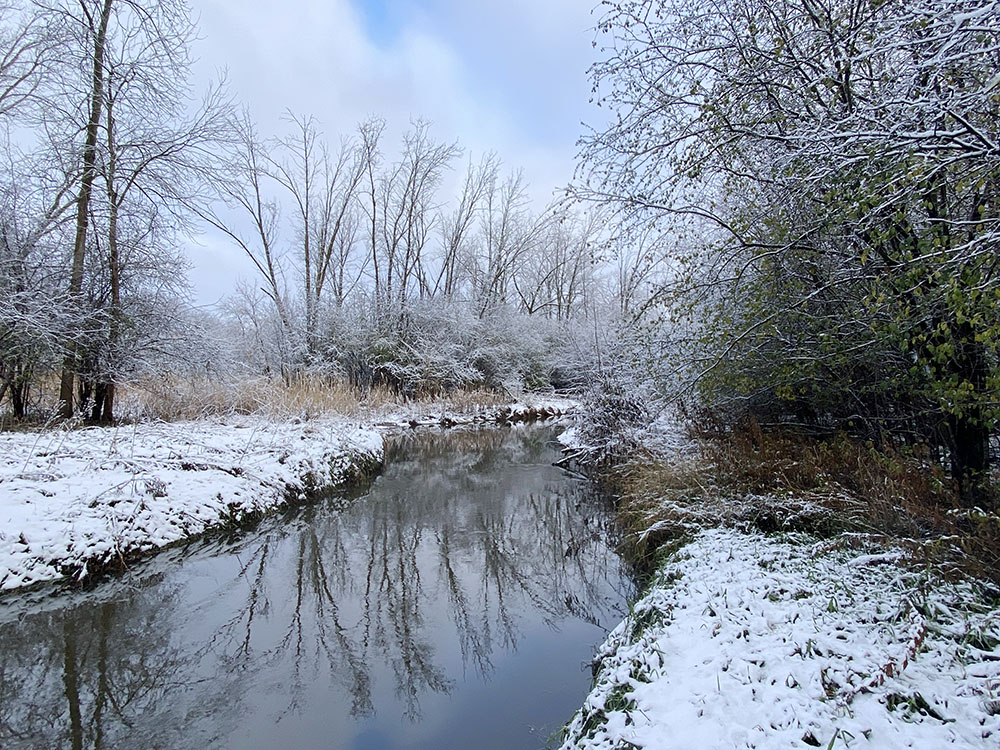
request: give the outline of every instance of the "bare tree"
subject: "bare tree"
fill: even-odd
[[[33,101],[42,83],[52,39],[44,23],[44,17],[33,13],[19,3],[0,1],[0,120],[13,116]]]
[[[310,353],[314,353],[318,342],[319,313],[328,284],[333,280],[338,300],[342,303],[345,287],[345,279],[357,228],[354,214],[359,188],[366,171],[365,150],[350,140],[342,141],[338,152],[333,156],[322,141],[315,119],[290,116],[296,130],[295,135],[281,141],[283,157],[271,158],[274,179],[292,195],[296,207],[297,233],[301,245],[299,253],[305,305],[305,336]]]
[[[568,213],[563,210],[559,212],[552,230],[548,253],[550,260],[551,271],[546,284],[555,303],[556,316],[558,320],[569,320],[579,308],[586,313],[587,307],[586,302],[594,282],[592,271],[597,257],[603,218],[600,211],[596,210],[581,214]]]
[[[270,177],[268,156],[248,112],[244,110],[233,126],[238,140],[230,155],[232,173],[229,179],[219,183],[223,199],[238,211],[239,216],[232,221],[216,212],[204,212],[206,220],[236,243],[253,263],[266,285],[262,291],[273,301],[284,330],[291,331],[292,325],[289,296],[283,263],[284,255],[279,246],[279,223],[280,211],[277,201],[269,195],[267,183]],[[244,232],[238,223],[244,219],[249,220],[250,228]]]
[[[496,181],[500,163],[496,154],[491,153],[484,156],[477,166],[470,160],[457,204],[451,213],[441,218],[439,223],[441,234],[442,252],[438,274],[430,290],[430,295],[435,296],[439,292],[450,298],[458,292],[461,279],[461,257],[472,237],[475,227],[475,220],[487,191]]]
[[[473,280],[475,301],[481,318],[493,306],[506,303],[511,292],[514,272],[518,265],[537,240],[547,221],[545,214],[535,217],[530,214],[527,188],[522,171],[515,171],[502,181],[494,179],[485,193],[480,217],[479,246],[467,256],[466,262]]]
[[[90,202],[97,171],[97,144],[104,100],[105,69],[104,60],[107,49],[107,34],[114,0],[103,0],[99,6],[83,1],[80,5],[80,19],[83,23],[83,40],[88,44],[87,58],[91,64],[91,75],[89,91],[89,108],[85,125],[85,137],[81,159],[82,167],[77,198],[76,225],[69,286],[69,296],[74,301],[79,299],[82,291]],[[76,362],[75,344],[70,344],[63,365],[60,389],[60,398],[63,417],[69,418],[73,417],[73,391]]]
[[[151,43],[143,27],[149,16],[118,14],[116,36],[106,55],[103,145],[99,167],[105,187],[107,260],[109,283],[107,353],[104,371],[96,373],[91,419],[112,422],[116,377],[127,364],[116,357],[122,328],[126,323],[122,297],[122,270],[127,256],[121,252],[120,220],[124,210],[134,211],[142,227],[133,238],[155,238],[160,245],[172,242],[172,234],[190,228],[191,208],[208,200],[207,186],[218,160],[215,151],[229,136],[229,105],[222,83],[210,88],[195,113],[185,113],[189,47],[195,31],[192,20],[178,7],[156,24],[159,32]],[[143,248],[141,242],[132,245],[132,262],[147,268],[157,263],[139,261],[135,255],[143,250],[148,258],[171,258],[162,248]],[[176,274],[177,267],[167,262],[168,275]],[[136,292],[143,279],[136,278]]]
[[[40,223],[27,185],[17,171],[12,171],[0,190],[0,400],[8,398],[14,419],[23,419],[28,412],[30,391],[38,371],[50,367],[60,348],[64,326],[72,322],[61,296],[63,277],[60,259],[53,242],[38,230]]]
[[[429,123],[417,121],[404,136],[402,158],[382,174],[378,185],[379,233],[379,246],[382,256],[382,282],[375,282],[384,289],[384,302],[397,306],[407,299],[413,283],[418,284],[418,293],[421,297],[428,291],[427,275],[424,271],[424,252],[437,219],[437,190],[444,172],[461,151],[455,144],[436,143],[430,136]]]
[[[114,342],[122,325],[120,228],[126,207],[142,216],[156,216],[158,241],[167,241],[166,226],[179,230],[189,227],[186,206],[205,193],[196,185],[205,176],[204,159],[220,134],[225,101],[219,87],[209,94],[198,112],[189,115],[189,48],[195,32],[190,10],[184,0],[150,3],[137,0],[39,0],[35,8],[55,43],[50,54],[51,75],[45,86],[40,119],[41,129],[48,136],[52,163],[59,163],[74,200],[75,217],[67,292],[71,304],[86,308],[86,275],[94,265],[88,262],[88,254],[106,246],[111,300],[105,316],[113,330],[107,341]],[[68,417],[74,413],[74,379],[83,366],[78,336],[67,335],[60,387],[61,412]],[[113,413],[113,380],[103,377],[100,390],[109,398],[95,412],[109,419]],[[102,180],[104,202],[95,199]],[[157,208],[153,215],[145,210],[151,205]],[[57,197],[53,214],[60,211]]]
[[[366,220],[367,238],[374,283],[374,294],[377,305],[382,298],[382,269],[379,259],[378,229],[380,217],[377,178],[377,170],[382,160],[381,141],[387,124],[382,118],[373,117],[362,123],[358,128],[363,166],[365,190],[362,196],[362,205]]]

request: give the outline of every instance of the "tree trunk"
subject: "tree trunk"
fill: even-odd
[[[10,385],[10,396],[13,415],[17,420],[24,420],[26,413],[26,401],[27,379],[23,377],[23,374],[15,371],[15,375],[13,380]]]
[[[91,421],[96,423],[100,421],[104,404],[106,389],[107,385],[103,382],[97,382],[94,387],[94,399],[91,411]]]
[[[963,381],[970,383],[972,387],[971,404],[961,404],[961,411],[949,418],[951,463],[952,475],[958,484],[961,504],[966,507],[986,507],[989,503],[989,440],[991,431],[982,407],[982,400],[987,392],[987,379],[988,365],[983,344],[977,341],[972,325],[967,322],[958,326],[955,335],[956,344],[953,362],[954,372]]]
[[[77,301],[82,293],[84,265],[89,214],[89,207],[93,184],[96,176],[96,147],[103,101],[104,71],[104,59],[107,31],[113,0],[104,0],[94,45],[91,99],[83,156],[83,168],[77,204],[76,231],[74,243],[69,292],[70,301]],[[76,343],[68,343],[64,359],[60,387],[61,412],[66,419],[73,417],[73,389],[76,364]]]
[[[951,473],[958,483],[961,504],[965,507],[984,507],[989,505],[988,488],[989,454],[989,431],[980,419],[953,418],[951,422]]]
[[[109,424],[114,421],[114,403],[116,387],[112,381],[105,384],[104,404],[101,421]]]
[[[116,189],[117,153],[115,146],[115,124],[113,107],[114,99],[109,97],[107,107],[108,168],[107,181],[107,193],[109,204],[108,244],[109,252],[110,300],[110,313],[108,347],[108,360],[112,371],[102,374],[103,380],[99,385],[93,412],[93,420],[108,423],[113,422],[114,385],[113,381],[120,329],[121,307],[121,288],[120,275],[121,267],[118,234],[119,209],[121,200]]]

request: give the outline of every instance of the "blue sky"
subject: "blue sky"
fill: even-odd
[[[492,149],[512,168],[523,168],[537,202],[542,203],[572,178],[577,139],[583,131],[581,121],[592,123],[602,112],[588,104],[590,88],[585,71],[595,57],[592,8],[599,0],[507,0],[500,2],[469,0],[286,0],[282,4],[234,0],[193,0],[195,12],[201,16],[200,75],[207,81],[217,69],[226,68],[234,94],[249,106],[264,135],[278,135],[284,110],[317,117],[331,142],[374,113],[387,118],[392,139],[399,136],[413,118],[431,120],[438,139],[458,142],[473,158]],[[233,285],[222,277],[242,266],[241,259],[218,246],[196,258],[196,275],[219,282],[201,282],[200,299]]]
[[[382,47],[389,47],[401,27],[401,19],[398,4],[392,0],[360,0],[357,4],[363,14],[366,31],[373,42]]]

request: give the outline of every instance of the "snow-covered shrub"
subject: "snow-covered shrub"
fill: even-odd
[[[577,427],[579,439],[586,450],[577,457],[585,463],[620,464],[644,449],[644,436],[652,421],[652,415],[647,402],[637,390],[631,390],[619,380],[604,380],[595,385],[585,399],[585,406]]]
[[[355,386],[365,389],[375,386],[388,387],[406,396],[451,392],[458,389],[485,388],[512,392],[552,388],[555,369],[566,346],[566,335],[558,322],[541,316],[531,316],[503,307],[493,308],[480,315],[473,305],[463,302],[432,301],[411,303],[404,308],[382,312],[376,316],[343,310],[331,319],[322,357],[326,362]]]

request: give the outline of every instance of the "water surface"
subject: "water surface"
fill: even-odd
[[[85,592],[23,595],[0,599],[0,748],[339,748],[355,750],[402,748],[541,748],[580,705],[591,683],[587,662],[607,631],[621,619],[630,584],[613,549],[609,508],[587,483],[551,465],[558,456],[549,428],[414,434],[391,445],[384,472],[368,489],[351,497],[335,496],[270,521],[239,540],[218,540],[164,553],[124,578]]]

